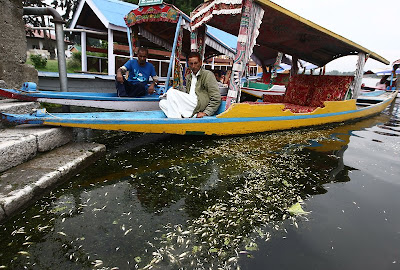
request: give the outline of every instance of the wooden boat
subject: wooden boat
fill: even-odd
[[[122,111],[159,110],[159,94],[154,94],[136,98],[126,97],[118,97],[116,93],[77,92],[69,92],[47,91],[29,90],[28,92],[24,87],[20,90],[10,89],[4,89],[0,88],[0,96],[7,98],[16,99],[24,101],[34,101],[44,103],[48,103],[64,105],[80,106],[98,108]]]
[[[362,93],[357,99],[357,105],[361,106],[371,104],[375,104],[381,102],[385,100],[389,97],[392,96],[394,91],[378,90],[374,90],[376,91],[367,91]]]
[[[137,132],[187,134],[223,135],[242,134],[298,128],[355,120],[378,114],[388,106],[397,95],[397,91],[386,93],[382,101],[375,104],[368,103],[358,106],[356,100],[360,91],[365,56],[387,64],[387,60],[359,45],[305,19],[267,0],[242,1],[232,0],[219,0],[202,3],[192,14],[192,28],[194,34],[206,23],[233,34],[239,33],[238,43],[228,95],[215,115],[202,118],[166,118],[162,111],[124,112],[73,114],[49,114],[43,110],[31,115],[1,114],[2,121],[20,124],[28,123],[111,130],[121,130]],[[263,96],[263,102],[248,102],[240,103],[240,79],[252,52],[259,59],[275,57],[279,58],[281,53],[290,54],[293,60],[300,59],[316,65],[321,66],[339,57],[358,54],[359,58],[355,77],[302,75],[292,72],[285,94],[279,97]]]
[[[275,84],[273,85],[261,82],[253,81],[247,81],[249,82],[245,82],[241,88],[241,92],[249,96],[254,100],[258,99],[262,99],[264,95],[284,95],[286,90],[286,85],[281,85]]]
[[[92,113],[49,114],[42,111],[29,115],[7,114],[2,112],[0,120],[15,124],[38,124],[58,126],[111,130],[118,130],[153,133],[166,133],[186,135],[231,135],[280,130],[328,124],[364,118],[379,113],[387,107],[395,97],[393,92],[390,97],[380,103],[363,107],[358,107],[354,99],[343,101],[325,101],[325,108],[318,108],[310,113],[294,113],[289,110],[284,110],[285,104],[272,104],[264,105],[244,103],[240,104],[235,103],[227,111],[220,113],[226,103],[222,104],[221,109],[216,116],[200,118],[188,118],[178,119],[166,118],[162,111],[127,112]]]

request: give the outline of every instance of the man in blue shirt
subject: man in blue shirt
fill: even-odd
[[[129,60],[121,67],[117,70],[116,79],[116,87],[118,96],[123,97],[136,97],[143,96],[147,94],[154,94],[154,87],[158,80],[154,67],[151,63],[147,62],[148,52],[148,48],[140,47],[138,51],[138,60],[134,59]],[[154,81],[148,86],[150,75]],[[128,79],[126,79],[124,75],[128,70]]]

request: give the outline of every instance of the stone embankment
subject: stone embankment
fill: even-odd
[[[27,207],[38,199],[47,192],[78,172],[90,164],[105,153],[105,146],[100,144],[92,143],[73,142],[73,134],[71,129],[67,128],[48,127],[36,125],[24,125],[13,127],[9,127],[2,125],[0,127],[0,224]],[[0,111],[10,113],[30,113],[34,109],[40,107],[37,103],[6,100],[0,100]]]

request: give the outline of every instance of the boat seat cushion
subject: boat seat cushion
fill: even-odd
[[[284,95],[268,95],[264,94],[263,97],[263,102],[276,103],[283,103],[284,101]]]
[[[303,74],[292,77],[283,96],[273,95],[263,95],[263,102],[272,103],[280,103],[296,105],[298,106],[286,106],[293,112],[298,112],[313,111],[317,107],[324,107],[324,101],[340,101],[344,100],[346,94],[353,80],[353,76],[326,76],[306,75]]]
[[[284,102],[285,108],[284,106],[284,110],[289,110],[294,113],[308,113],[313,111],[318,107],[308,106],[304,106],[295,104],[285,103]]]
[[[324,107],[324,101],[340,101],[344,100],[346,93],[350,86],[353,80],[353,76],[320,76],[318,83],[315,87],[315,89],[309,105],[312,106]]]
[[[305,75],[295,75],[290,81],[287,88],[284,98],[284,102],[298,105],[305,106],[309,105],[314,91],[316,86],[318,82],[319,76]]]

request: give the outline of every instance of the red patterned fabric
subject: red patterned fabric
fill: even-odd
[[[183,84],[183,77],[182,73],[183,73],[182,67],[180,63],[180,60],[182,52],[183,29],[184,28],[180,27],[177,41],[174,59],[175,63],[174,62],[173,81],[173,88],[177,89],[182,91],[184,87]]]
[[[292,77],[288,84],[284,99],[284,102],[304,106],[309,105],[319,76],[305,75],[297,75]]]
[[[287,110],[288,108],[291,112],[296,113],[308,113],[313,111],[318,107],[307,106],[303,106],[294,104],[284,103],[285,105],[284,109]]]
[[[156,22],[161,21],[173,23],[177,23],[179,16],[180,11],[172,5],[166,4],[159,4],[161,5],[146,6],[135,9],[128,13],[124,18],[126,25],[130,27],[136,24],[147,22]]]
[[[350,85],[353,80],[353,76],[320,76],[318,83],[315,87],[315,90],[312,98],[310,102],[310,106],[314,106],[323,107],[324,105],[324,101],[340,101],[344,100],[347,91]]]
[[[231,17],[229,16],[240,14],[242,7],[242,3],[238,3],[234,4],[230,3],[217,3],[210,1],[199,5],[196,9],[191,12],[191,16],[192,20],[190,24],[191,24],[192,30],[194,30],[201,25],[204,25],[213,18],[213,14],[224,15],[223,17]],[[204,12],[200,16],[196,15],[200,12]],[[236,23],[238,22],[236,17]],[[214,17],[219,17],[218,15]],[[240,22],[240,16],[239,19]]]
[[[283,103],[284,101],[284,95],[265,95],[264,93],[263,98],[263,102],[278,103]]]
[[[285,103],[285,109],[288,109],[294,113],[305,113],[314,111],[318,107],[324,107],[324,101],[339,101],[344,100],[347,91],[353,80],[353,76],[325,76],[303,75],[295,75],[289,82],[285,95],[263,95],[263,102],[268,103]]]

